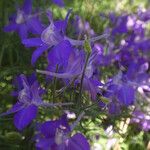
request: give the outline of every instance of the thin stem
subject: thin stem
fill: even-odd
[[[68,37],[63,37],[67,40],[69,40],[69,42],[73,45],[77,46],[84,45],[85,40],[78,40],[72,39]],[[96,37],[91,38],[87,41],[91,42],[89,43],[97,41],[103,38],[106,38],[110,35],[108,34],[102,34],[104,35],[100,35]]]
[[[78,117],[76,121],[70,126],[72,132],[74,129],[78,124],[82,118],[85,114],[84,110]]]
[[[88,63],[88,60],[90,56],[90,53],[88,53],[86,59],[85,64],[83,69],[83,73],[82,73],[80,85],[79,94],[78,102],[81,102],[82,92],[83,82],[85,73],[86,67]]]
[[[5,0],[3,0],[2,3],[2,7],[0,7],[0,9],[2,9],[1,17],[0,30],[0,43],[4,43],[3,44],[1,47],[0,60],[0,66],[2,66],[3,54],[4,54],[5,46],[4,48],[5,43],[4,45],[5,39],[5,35],[2,31],[2,27],[4,27],[5,23],[5,15],[6,9],[5,6],[6,6],[5,2],[6,4]]]
[[[58,78],[63,78],[61,79],[65,78],[63,79],[70,78],[74,78],[76,76],[80,75],[80,73],[72,74],[70,72],[68,73],[69,72],[65,73],[58,73],[47,71],[40,70],[36,69],[36,72],[39,73],[51,76],[54,76]]]
[[[59,90],[56,90],[56,92],[59,93],[55,96],[57,97],[61,95],[71,84],[73,84],[76,79],[75,77],[74,79],[70,81],[67,85]]]
[[[3,47],[5,46],[2,46],[0,56],[0,66],[2,66],[3,57],[5,48]]]
[[[68,103],[50,103],[44,102],[41,104],[39,104],[39,106],[44,107],[51,107],[64,106],[73,105],[73,103],[72,102]]]
[[[55,92],[56,94],[55,90],[56,92],[56,87],[57,79],[58,78],[54,77],[53,88],[53,103],[55,98]],[[56,65],[56,71],[55,71],[57,74],[58,70],[58,65]]]

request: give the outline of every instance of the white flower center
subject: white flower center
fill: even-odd
[[[63,143],[63,134],[64,136],[63,130],[62,130],[58,128],[57,129],[55,135],[55,143],[59,145]]]
[[[41,39],[42,41],[50,46],[57,45],[60,40],[61,42],[62,37],[57,31],[55,32],[54,28],[55,28],[53,24],[51,24],[42,32],[41,37]]]
[[[17,24],[21,24],[25,21],[24,17],[23,12],[19,10],[17,13],[16,22]]]

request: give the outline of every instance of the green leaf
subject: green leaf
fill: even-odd
[[[101,96],[100,99],[103,103],[108,104],[110,102],[108,98],[104,97]]]
[[[86,52],[91,53],[92,50],[89,42],[87,38],[88,37],[85,37],[84,46],[85,51],[88,51]]]
[[[22,138],[20,133],[12,131],[13,132],[8,132],[5,137],[6,137],[7,140],[12,143],[12,142],[17,143],[21,142]]]

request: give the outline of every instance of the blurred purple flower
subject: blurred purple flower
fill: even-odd
[[[150,115],[147,115],[143,112],[139,110],[135,110],[132,114],[132,117],[130,123],[135,124],[137,124],[139,128],[143,130],[144,131],[149,131],[150,129]]]
[[[149,21],[150,19],[150,10],[149,9],[145,11],[140,10],[138,11],[138,15],[140,19],[141,20],[145,22]]]
[[[65,3],[64,5],[64,0],[52,0],[53,2],[54,3],[60,7],[64,7]]]
[[[125,16],[118,16],[116,20],[115,26],[112,31],[112,35],[121,34],[127,33],[128,31],[127,27],[127,23],[128,15],[123,15]]]
[[[135,98],[135,89],[133,85],[129,85],[131,84],[129,82],[125,80],[124,75],[121,71],[116,75],[108,82],[104,85],[108,89],[105,89],[104,96],[108,98],[110,101],[110,103],[108,105],[108,110],[110,114],[119,114],[121,111],[122,106],[126,106],[127,107],[134,104]],[[106,106],[101,104],[100,106],[104,107]]]
[[[31,32],[37,34],[41,33],[42,29],[43,29],[42,25],[39,20],[36,14],[34,15],[30,14],[32,13],[32,0],[25,0],[23,5],[22,7],[17,9],[17,13],[14,15],[13,16],[10,20],[10,24],[4,27],[4,31],[7,32],[9,32],[16,31],[19,35],[22,40],[26,38],[27,38],[28,34],[28,32]]]

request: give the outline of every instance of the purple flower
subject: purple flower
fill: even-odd
[[[54,3],[60,7],[64,7],[64,0],[52,0],[53,2]]]
[[[18,130],[21,130],[31,123],[34,118],[35,120],[38,110],[38,105],[39,107],[42,103],[42,101],[41,97],[40,97],[43,92],[43,91],[40,87],[37,81],[34,81],[32,84],[28,82],[28,81],[24,74],[20,75],[20,83],[19,83],[21,88],[20,91],[19,91],[15,94],[18,95],[18,99],[17,103],[10,108],[6,113],[1,114],[1,116],[7,115],[13,113],[15,113],[14,118],[14,124]]]
[[[74,134],[74,135],[70,137],[69,135],[71,131],[66,115],[63,115],[60,119],[52,121],[48,121],[42,124],[39,128],[39,133],[37,136],[36,141],[36,146],[38,150],[46,150],[50,149],[57,150],[89,150],[90,148],[86,138],[80,133]]]
[[[84,69],[85,62],[86,60],[84,52],[75,52],[73,51],[70,55],[68,60],[68,64],[67,65],[62,73],[58,73],[47,71],[45,71],[37,70],[37,72],[48,75],[53,76],[59,78],[65,79],[69,79],[71,83],[72,80],[76,78],[75,84],[80,84],[82,76]],[[101,84],[95,76],[94,78],[94,70],[95,72],[94,61],[96,60],[97,52],[95,51],[93,51],[90,56],[88,60],[88,62],[84,73],[83,84],[83,88],[88,91],[90,92],[92,99],[95,99],[98,91],[98,86],[101,85]]]
[[[25,0],[23,5],[22,8],[17,9],[17,13],[14,15],[13,16],[10,20],[10,24],[4,27],[4,31],[9,32],[16,31],[19,35],[22,40],[26,38],[27,38],[28,34],[28,32],[37,33],[35,34],[40,34],[43,28],[37,16],[38,15],[34,15],[30,14],[32,13],[32,0]]]
[[[31,62],[33,66],[37,60],[43,53],[45,51],[53,47],[53,51],[61,49],[63,44],[71,48],[71,46],[69,42],[64,39],[64,35],[63,33],[65,32],[67,24],[67,22],[70,11],[69,11],[67,15],[65,20],[61,20],[54,22],[53,23],[52,15],[49,11],[48,13],[48,17],[50,22],[50,24],[47,28],[42,31],[41,36],[40,38],[32,38],[23,40],[22,43],[27,47],[39,47],[33,52]],[[57,53],[59,52],[55,52],[53,53]],[[66,48],[65,46],[64,50]],[[55,47],[56,45],[56,49]],[[60,43],[62,44],[59,44]]]
[[[141,20],[145,22],[149,21],[150,19],[150,10],[146,10],[146,11],[139,10],[138,15],[140,19]]]
[[[90,26],[89,22],[87,21],[84,22],[80,16],[75,16],[75,20],[74,18],[72,25],[75,30],[75,35],[76,33],[78,37],[78,35],[82,36],[87,35],[91,37],[95,35],[95,32],[94,31]]]
[[[49,59],[54,59],[53,56],[55,56],[55,59],[58,55],[60,59],[60,55],[61,57],[61,61],[67,61],[66,57],[62,57],[61,55],[65,56],[65,54],[68,58],[68,54],[72,51],[72,46],[79,46],[84,45],[84,40],[75,40],[68,37],[65,34],[68,21],[69,14],[71,13],[71,10],[69,10],[66,16],[65,20],[59,20],[54,22],[52,16],[51,12],[48,12],[48,18],[50,22],[50,24],[47,28],[42,31],[41,36],[40,38],[35,38],[25,39],[21,42],[27,47],[39,47],[33,52],[31,62],[33,66],[37,60],[43,53],[44,52],[50,49],[49,56],[47,57],[52,57]],[[93,42],[102,38],[105,38],[109,35],[105,34],[104,35],[98,36],[90,39],[90,42]],[[54,62],[57,63],[57,62],[58,61]],[[61,50],[62,49],[64,50]]]
[[[121,34],[129,32],[128,31],[127,27],[127,23],[128,15],[123,15],[125,16],[119,16],[117,19],[115,26],[112,31],[112,35]]]
[[[132,116],[130,123],[135,124],[137,124],[139,128],[143,130],[144,131],[149,131],[150,129],[150,115],[147,115],[143,112],[139,110],[135,110],[132,114],[133,118]]]
[[[21,75],[18,76],[17,75],[13,81],[13,84],[12,82],[14,89],[15,87],[15,91],[12,91],[11,94],[12,96],[17,97],[19,96],[19,92],[24,88],[23,81],[23,79],[22,81],[24,74],[23,76]],[[37,74],[33,73],[30,75],[26,76],[26,80],[28,83],[30,87],[36,80],[36,75]],[[42,94],[44,92],[41,88],[40,94]]]
[[[125,105],[126,106],[132,105],[134,101],[135,97],[135,95],[134,88],[132,86],[125,84],[123,84],[120,88],[117,93],[117,97],[120,103]]]
[[[114,108],[114,103],[116,107],[125,106],[133,105],[135,100],[135,96],[138,89],[139,90],[138,92],[142,91],[141,95],[142,94],[144,97],[144,87],[148,89],[150,87],[149,84],[149,75],[146,73],[148,69],[148,65],[147,61],[142,58],[139,58],[137,62],[134,62],[133,59],[130,63],[130,61],[126,62],[129,64],[124,65],[128,68],[124,72],[120,71],[117,75],[113,77],[111,81],[106,84],[107,88],[107,91],[105,92],[105,96],[109,98],[112,102]],[[112,105],[111,103],[107,106],[109,106],[109,109]]]
[[[69,41],[65,40],[61,42],[55,46],[51,48],[51,49],[48,54],[47,61],[48,61],[48,65],[47,69],[50,71],[54,71],[55,72],[58,65],[58,68],[57,73],[59,70],[59,72],[63,70],[65,67],[66,69],[69,59],[69,57],[74,50],[72,46]]]
[[[127,107],[134,104],[135,98],[135,90],[134,86],[129,83],[129,82],[125,80],[124,74],[120,71],[117,75],[112,78],[109,82],[108,82],[103,86],[106,86],[107,89],[105,90],[104,95],[106,97],[110,100],[110,103],[108,105],[108,110],[110,114],[117,114],[121,112],[121,110],[122,106],[126,106]],[[103,108],[105,106],[104,104]]]

